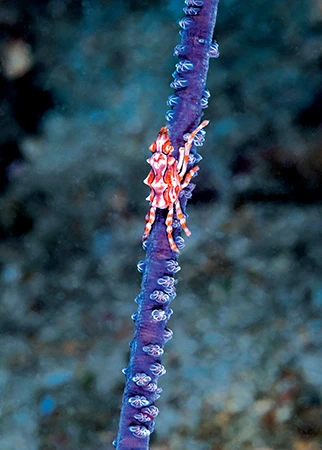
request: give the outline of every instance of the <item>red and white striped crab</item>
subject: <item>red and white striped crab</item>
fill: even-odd
[[[165,221],[167,234],[170,247],[173,251],[180,253],[172,235],[173,227],[173,216],[175,212],[186,235],[190,236],[191,233],[186,224],[186,220],[180,205],[179,195],[182,190],[187,187],[192,178],[199,169],[197,165],[187,172],[187,167],[189,158],[189,154],[196,134],[210,122],[205,119],[192,133],[188,134],[186,141],[185,146],[179,148],[179,158],[178,162],[172,155],[174,149],[170,140],[167,127],[162,127],[155,142],[153,142],[149,148],[153,155],[146,160],[151,165],[151,170],[144,182],[152,189],[147,199],[150,203],[150,208],[146,217],[146,224],[143,236],[141,241],[146,241],[149,235],[154,222],[157,208],[162,209],[168,209],[168,213]]]

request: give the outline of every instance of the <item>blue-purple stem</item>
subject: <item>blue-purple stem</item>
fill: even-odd
[[[175,275],[180,269],[177,262],[178,254],[170,249],[165,222],[167,210],[156,210],[156,218],[146,245],[146,259],[138,263],[138,269],[143,275],[140,294],[137,298],[138,310],[132,317],[135,323],[134,337],[131,343],[130,363],[124,371],[126,378],[118,434],[114,444],[118,450],[148,450],[150,436],[154,428],[154,420],[159,412],[154,403],[160,396],[161,390],[157,385],[159,377],[166,373],[161,361],[164,345],[172,336],[172,332],[166,325],[172,313],[170,303],[175,297]],[[218,0],[186,0],[185,17],[180,22],[181,43],[174,48],[179,60],[173,75],[174,81],[170,84],[176,92],[167,99],[172,109],[166,113],[171,140],[175,150],[173,155],[178,156],[178,148],[184,145],[184,135],[197,127],[201,119],[202,109],[206,107],[210,95],[205,86],[210,57],[218,57],[218,46],[212,39],[218,4]],[[179,249],[183,248],[185,240],[180,236],[181,226],[175,217],[173,223],[174,228],[173,235]],[[183,211],[193,188],[192,183],[181,192],[180,200]],[[196,164],[201,158],[193,147],[188,170]],[[195,138],[195,145],[203,145],[204,133],[202,129]]]

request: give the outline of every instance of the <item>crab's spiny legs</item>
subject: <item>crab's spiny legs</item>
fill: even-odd
[[[177,165],[177,169],[180,177],[181,170],[182,172],[182,168],[184,161],[185,151],[185,147],[180,147],[179,150],[179,159]]]
[[[193,141],[193,140],[196,134],[203,128],[209,124],[209,122],[208,120],[204,120],[195,130],[193,130],[188,137],[187,141],[192,147]]]
[[[179,253],[180,253],[178,248],[174,241],[172,233],[173,229],[172,225],[173,221],[174,208],[173,205],[169,206],[169,209],[165,224],[166,224],[167,228],[166,229],[168,237],[169,244],[171,249],[176,252]]]
[[[181,187],[183,189],[188,186],[188,185],[195,174],[200,169],[199,166],[194,166],[186,175],[184,179],[184,181]]]
[[[142,239],[142,241],[145,241],[148,237],[150,233],[152,226],[155,220],[155,217],[156,207],[152,206],[151,205],[148,213],[146,217],[146,224],[144,232]]]
[[[184,231],[187,236],[191,236],[191,232],[188,228],[186,224],[186,220],[181,208],[179,198],[175,203],[176,214]]]
[[[189,135],[188,134],[188,138],[184,148],[184,160],[179,174],[180,179],[182,180],[185,174],[187,167],[189,158],[189,154],[192,146],[195,135],[203,128],[208,125],[209,121],[205,120]],[[183,148],[179,148],[179,152],[182,151]],[[181,154],[180,152],[180,156],[181,158]]]

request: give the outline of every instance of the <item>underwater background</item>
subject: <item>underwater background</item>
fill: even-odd
[[[148,172],[148,147],[165,123],[166,99],[172,92],[169,86],[176,61],[172,48],[179,43],[178,24],[184,4],[182,0],[3,0],[0,4],[0,388],[0,450],[109,450],[117,431],[124,380],[121,370],[127,363],[134,325],[129,317],[137,308],[133,301],[139,291],[141,277],[135,266],[143,256],[141,244],[149,190],[142,182]],[[204,118],[209,119],[206,143],[199,151],[203,157],[192,200],[188,206],[188,224],[192,234],[179,260],[182,267],[170,325],[175,335],[162,357],[168,373],[160,382],[164,392],[156,405],[161,409],[151,441],[151,450],[322,450],[322,6],[320,0],[220,1],[215,32],[221,58],[211,61],[207,86],[212,94]]]

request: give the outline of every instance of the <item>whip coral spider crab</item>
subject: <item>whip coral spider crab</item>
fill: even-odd
[[[178,162],[172,155],[174,149],[170,140],[167,127],[161,128],[156,141],[152,143],[149,148],[153,155],[146,160],[152,168],[144,182],[152,189],[147,199],[150,203],[150,208],[146,217],[146,224],[142,240],[143,242],[147,240],[154,222],[157,208],[162,209],[168,209],[168,213],[165,221],[167,234],[170,247],[173,251],[180,253],[172,235],[173,227],[173,216],[175,212],[186,235],[190,236],[191,233],[186,224],[186,220],[180,205],[179,194],[188,185],[192,178],[199,169],[199,167],[195,166],[187,172],[188,159],[195,135],[210,122],[205,120],[191,133],[188,136],[184,147],[179,148],[179,158]]]

